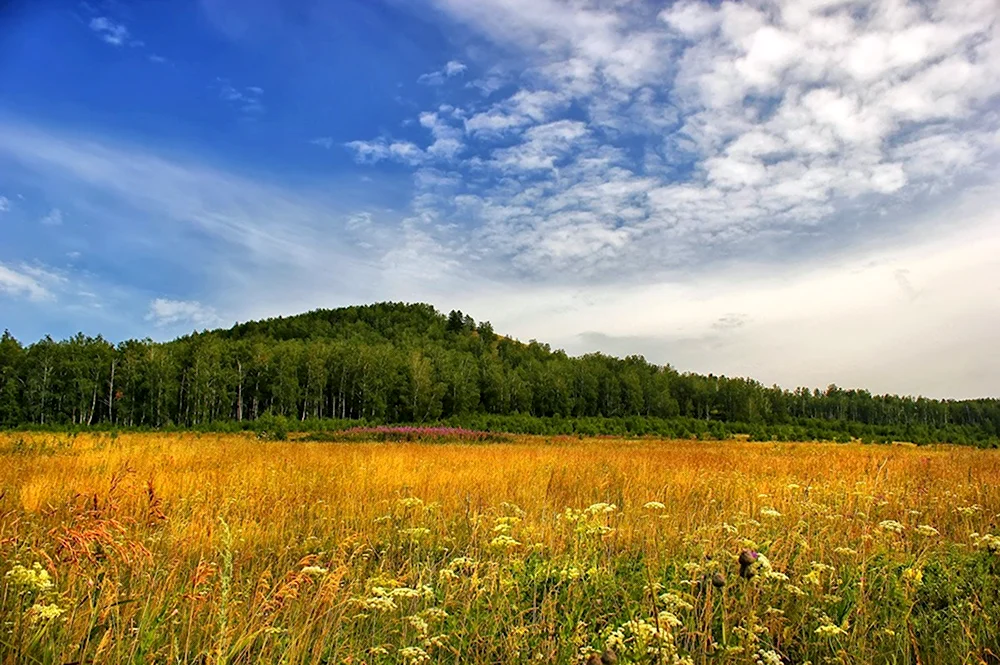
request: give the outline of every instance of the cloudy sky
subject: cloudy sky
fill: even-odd
[[[599,0],[183,0],[134,3],[92,1],[0,4],[0,326],[27,340],[74,333],[165,339],[191,330],[309,309],[387,300],[423,301],[492,321],[498,331],[581,352],[639,353],[682,370],[747,376],[789,387],[838,385],[940,397],[1000,396],[1000,5],[994,0],[758,0],[754,2]]]

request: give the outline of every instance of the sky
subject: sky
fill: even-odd
[[[642,0],[149,0],[142,2],[13,2],[0,3],[0,325],[22,340],[85,334],[159,339],[256,318],[377,301],[425,302],[493,322],[496,331],[579,353],[639,354],[682,371],[745,376],[786,387],[864,387],[873,391],[958,398],[1000,395],[1000,4],[993,0],[791,0],[646,2]]]

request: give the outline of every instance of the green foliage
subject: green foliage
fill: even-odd
[[[289,423],[287,419],[281,416],[276,416],[270,413],[268,413],[258,418],[254,423],[254,429],[259,439],[280,441],[287,440],[289,429]]]
[[[378,303],[239,324],[229,329],[197,333],[166,343],[133,339],[114,346],[100,337],[77,336],[59,343],[48,337],[25,347],[6,332],[0,340],[0,427],[37,428],[113,427],[275,431],[272,421],[250,425],[267,414],[284,419],[285,429],[324,430],[307,422],[336,420],[372,423],[449,424],[487,430],[545,434],[568,434],[723,439],[742,434],[755,441],[800,440],[945,442],[997,447],[1000,433],[1000,399],[954,401],[884,395],[830,386],[825,390],[769,388],[751,379],[677,372],[673,367],[653,365],[640,356],[616,358],[597,353],[574,358],[535,340],[525,343],[496,334],[491,326],[456,310],[445,316],[426,304]]]

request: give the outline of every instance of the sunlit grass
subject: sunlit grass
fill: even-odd
[[[997,663],[1000,623],[1000,453],[962,448],[521,438],[492,444],[266,442],[236,435],[66,435],[0,434],[0,663],[512,663],[516,662],[929,663]]]

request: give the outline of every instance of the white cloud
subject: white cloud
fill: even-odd
[[[211,291],[201,302],[240,320],[377,299],[390,273],[379,267],[380,257],[403,243],[395,229],[401,215],[385,205],[398,186],[371,183],[360,189],[355,175],[339,179],[326,176],[288,188],[206,163],[204,154],[168,158],[145,147],[123,144],[103,138],[0,120],[0,158],[24,170],[18,177],[42,184],[46,196],[56,200],[74,196],[74,218],[99,220],[102,237],[100,245],[88,246],[87,256],[128,255],[132,263],[208,285]],[[114,303],[145,301],[145,293],[134,291],[131,280],[142,281],[146,276],[116,273],[116,283],[88,287]],[[361,225],[356,215],[359,211],[378,212]],[[35,278],[41,286],[56,292],[54,284]],[[72,274],[73,282],[92,281],[79,273]],[[130,315],[132,305],[121,305],[122,316]]]
[[[407,141],[393,141],[385,139],[380,139],[372,141],[351,141],[344,146],[353,151],[357,162],[363,164],[374,164],[386,160],[399,162],[413,166],[419,164],[424,160],[425,154],[423,150],[411,142]]]
[[[49,286],[57,283],[61,280],[56,274],[44,268],[23,264],[17,268],[0,263],[0,294],[18,297],[25,297],[32,301],[46,301],[54,299],[54,295]]]
[[[415,201],[444,221],[451,215],[479,227],[477,252],[509,261],[540,278],[603,279],[628,273],[639,279],[711,257],[765,250],[775,239],[837,234],[848,217],[870,217],[883,206],[900,205],[982,176],[987,165],[997,163],[1000,116],[989,105],[1000,93],[1000,7],[986,0],[959,9],[944,0],[927,5],[905,0],[879,0],[860,13],[852,3],[775,0],[754,4],[684,0],[656,14],[648,4],[546,0],[433,0],[439,8],[521,57],[520,89],[490,104],[457,105],[470,144],[458,165],[479,175],[433,203],[436,193],[417,190]],[[589,196],[610,181],[633,192],[625,201],[611,194]],[[544,137],[551,127],[575,127],[573,138]],[[588,238],[604,249],[588,256],[578,250]]]
[[[48,226],[60,226],[63,222],[63,214],[61,210],[57,208],[53,208],[40,220],[40,224]]]
[[[127,42],[129,38],[129,31],[125,25],[114,21],[106,17],[94,17],[89,24],[90,29],[99,35],[104,42],[116,46],[121,46]]]
[[[151,302],[145,319],[159,326],[172,326],[187,325],[202,328],[220,325],[222,320],[213,308],[204,305],[197,301],[187,301],[158,298]]]
[[[309,143],[323,148],[328,150],[334,145],[334,141],[332,137],[326,136],[324,137],[318,137],[310,140]]]
[[[428,155],[445,160],[450,160],[456,157],[465,148],[462,138],[462,130],[444,120],[438,112],[424,112],[419,117],[420,125],[429,130],[435,140],[427,149]]]
[[[446,76],[451,77],[461,74],[467,70],[467,66],[461,62],[456,60],[453,60],[446,63],[444,70],[443,70]]]
[[[10,211],[10,203],[9,199],[5,196],[0,195],[0,213],[4,213]]]
[[[828,257],[794,256],[777,266],[749,257],[694,275],[689,274],[645,284],[604,282],[584,286],[533,283],[476,293],[471,288],[461,300],[464,312],[490,317],[496,328],[524,339],[538,338],[578,354],[597,350],[622,355],[641,353],[653,362],[670,363],[682,371],[750,376],[771,385],[824,387],[831,382],[885,392],[950,397],[1000,396],[994,379],[1000,370],[1000,357],[993,352],[1000,309],[1000,199],[993,188],[982,188],[961,201],[905,220],[912,230],[895,238],[893,246],[880,239],[861,249]],[[963,220],[958,228],[941,222]]]
[[[418,83],[437,86],[443,85],[449,79],[461,75],[469,68],[463,63],[456,60],[451,60],[441,69],[421,75],[418,79]]]
[[[229,103],[239,110],[247,117],[262,115],[266,110],[263,104],[264,89],[256,86],[250,86],[240,89],[233,86],[227,79],[218,78],[217,82],[220,98]]]

